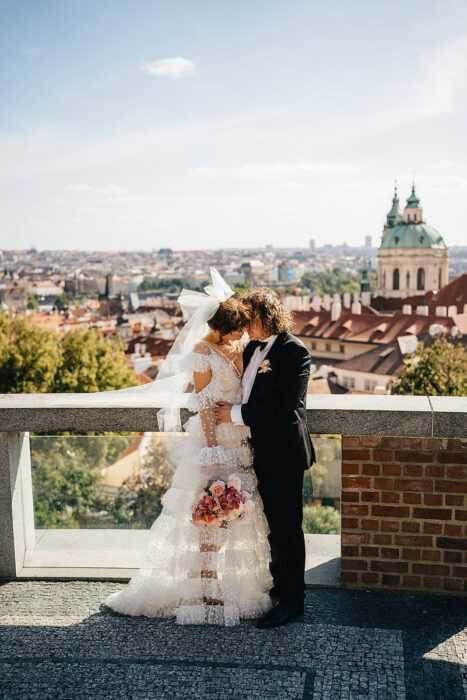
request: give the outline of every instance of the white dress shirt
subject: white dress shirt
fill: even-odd
[[[242,386],[243,390],[242,405],[248,402],[251,392],[259,367],[266,357],[269,351],[276,339],[278,335],[272,335],[262,341],[267,343],[262,351],[260,345],[256,348],[244,373],[242,379]],[[234,424],[239,425],[244,425],[241,410],[241,405],[233,405],[231,409],[231,419]]]

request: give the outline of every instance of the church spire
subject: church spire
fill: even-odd
[[[415,182],[413,182],[412,186],[412,190],[411,194],[407,200],[406,207],[407,208],[415,209],[416,208],[420,208],[420,200],[416,194],[415,189]]]
[[[405,208],[403,214],[403,219],[405,223],[411,223],[418,224],[423,221],[423,214],[419,199],[415,191],[415,182],[413,182],[411,194],[407,200]]]
[[[397,179],[394,185],[394,194],[392,202],[392,206],[390,210],[387,215],[385,227],[385,230],[392,228],[399,223],[402,219],[402,215],[400,211],[399,205],[399,201],[397,187]]]

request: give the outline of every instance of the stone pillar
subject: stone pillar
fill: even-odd
[[[342,436],[342,541],[341,582],[345,585],[457,592],[467,592],[467,439],[378,437],[368,436]]]
[[[15,578],[22,568],[26,551],[34,547],[35,537],[29,442],[29,433],[13,433],[1,432],[0,437],[0,578],[7,579]]]

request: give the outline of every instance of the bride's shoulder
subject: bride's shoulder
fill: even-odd
[[[206,372],[210,371],[211,367],[210,349],[208,344],[204,341],[200,341],[194,345],[193,350],[185,355],[182,361],[181,368],[190,372]]]
[[[203,338],[202,340],[195,344],[194,349],[193,351],[198,354],[205,355],[209,355],[211,351],[210,350],[210,345],[208,341]]]

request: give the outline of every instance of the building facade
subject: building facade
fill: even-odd
[[[389,298],[401,298],[439,290],[448,283],[448,275],[449,253],[441,234],[434,228],[423,221],[423,212],[414,185],[404,211],[400,213],[397,189],[396,187],[391,208],[388,213],[378,254],[378,296]]]

